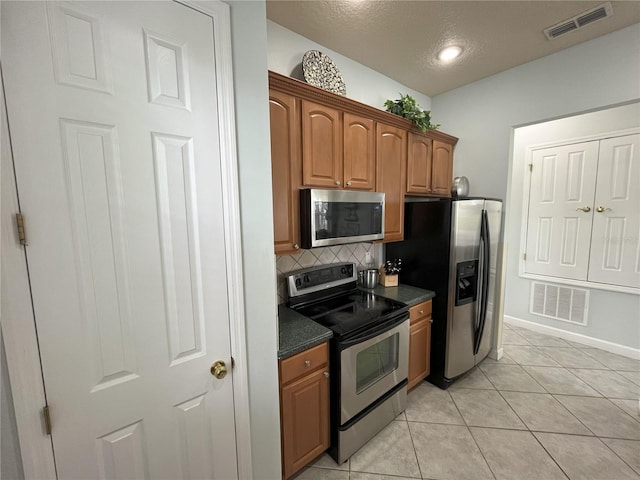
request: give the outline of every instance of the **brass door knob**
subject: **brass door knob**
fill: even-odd
[[[227,370],[226,364],[222,361],[218,360],[220,361],[217,361],[212,365],[210,370],[212,375],[218,379],[222,379],[226,376],[228,371]]]
[[[591,207],[589,206],[586,206],[582,207],[576,208],[576,211],[590,212],[591,211]]]

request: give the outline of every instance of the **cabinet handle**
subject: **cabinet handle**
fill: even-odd
[[[424,310],[420,310],[419,313],[421,315],[425,314],[424,313]]]
[[[335,183],[336,185],[340,185],[342,183],[338,180],[336,180]]]
[[[325,371],[324,374],[325,377],[328,378],[329,378],[330,375],[328,371]]]
[[[432,325],[433,322],[433,318],[430,318],[429,321]]]
[[[311,365],[311,361],[309,360],[305,360],[305,362],[304,362],[306,367],[310,367]]]
[[[347,183],[346,181],[346,186],[351,186],[351,182],[349,180]]]
[[[611,211],[611,209],[606,207],[600,206],[598,206],[596,210],[599,214],[600,213],[607,211]]]
[[[298,244],[294,244],[294,249],[299,250],[300,248]]]
[[[590,206],[586,206],[582,207],[576,208],[576,211],[582,211],[587,213],[591,211],[591,210]]]

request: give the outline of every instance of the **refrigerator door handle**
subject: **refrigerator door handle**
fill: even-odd
[[[474,346],[474,356],[478,353],[483,335],[486,322],[486,318],[488,302],[489,278],[490,274],[489,270],[490,262],[490,241],[488,219],[487,211],[483,209],[481,223],[481,240],[483,249],[481,290],[479,323],[476,332]]]

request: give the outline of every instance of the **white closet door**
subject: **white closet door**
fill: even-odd
[[[640,177],[640,134],[626,136],[602,140],[600,144],[600,157],[598,169],[597,186],[594,208],[593,229],[588,281],[640,288],[640,189],[639,185]]]
[[[589,257],[589,249],[593,215],[593,207],[598,157],[598,141],[582,143],[537,150],[533,152],[526,249],[525,271],[529,273],[582,280],[586,280]]]
[[[2,2],[2,58],[11,136],[21,208],[29,222],[28,263],[47,401],[52,413],[52,438],[57,474],[60,479],[237,479],[233,373],[218,380],[209,371],[216,359],[231,365],[229,291],[232,287],[226,274],[225,225],[219,110],[223,98],[218,98],[215,25],[212,18],[178,2]]]

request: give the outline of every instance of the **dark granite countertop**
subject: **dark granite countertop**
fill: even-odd
[[[376,294],[384,297],[404,303],[410,306],[410,307],[435,297],[435,293],[433,291],[421,289],[416,287],[401,284],[396,287],[385,287],[377,284],[372,291]],[[372,290],[360,288],[366,291],[370,291]]]
[[[289,308],[282,303],[278,308],[279,334],[279,343],[278,358],[283,359],[305,350],[328,340],[333,336],[333,332],[329,329],[300,314]]]
[[[328,340],[333,336],[333,332],[310,319],[288,308],[285,304],[280,304],[278,308],[279,334],[279,342],[278,359],[284,359]],[[378,285],[373,289],[374,293],[412,306],[432,298],[435,296],[434,292],[406,285],[400,285],[396,287],[385,287]]]

